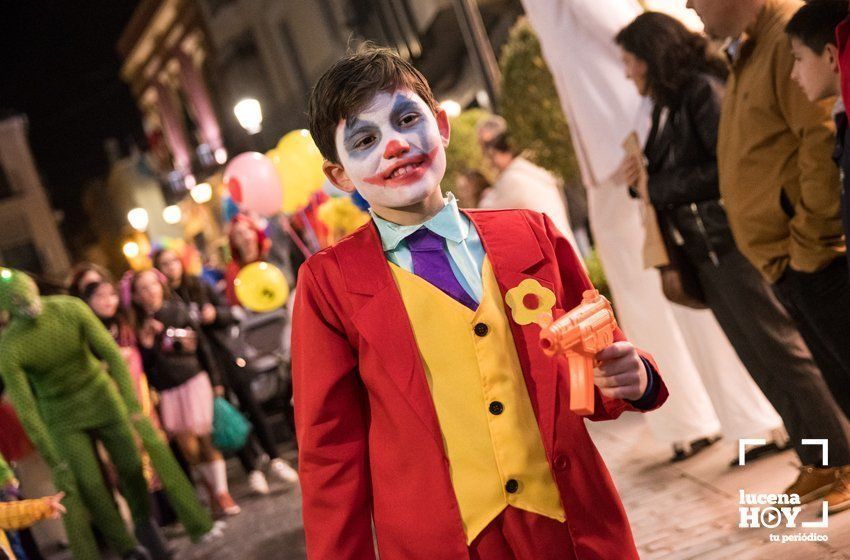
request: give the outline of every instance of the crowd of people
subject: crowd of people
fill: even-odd
[[[234,257],[231,268],[194,275],[188,272],[190,252],[160,247],[151,254],[151,267],[126,273],[117,283],[106,269],[90,262],[75,265],[67,285],[68,296],[41,296],[25,275],[4,268],[12,284],[20,281],[22,295],[2,295],[4,309],[12,316],[4,341],[3,382],[16,414],[8,407],[0,419],[1,445],[28,488],[46,488],[24,471],[23,460],[33,452],[31,438],[54,473],[56,487],[66,493],[39,501],[21,502],[16,475],[5,461],[0,462],[2,497],[15,505],[3,530],[23,529],[33,521],[66,513],[58,503],[63,500],[72,510],[66,517],[67,541],[76,557],[89,557],[91,546],[76,534],[75,518],[81,502],[93,516],[93,522],[109,547],[126,558],[165,558],[169,555],[156,526],[147,535],[138,531],[148,517],[162,527],[180,521],[193,539],[214,539],[224,530],[222,521],[209,526],[207,518],[220,519],[241,513],[230,493],[224,455],[214,442],[214,399],[225,398],[247,419],[251,434],[234,451],[245,472],[249,489],[257,495],[270,494],[269,475],[276,483],[298,484],[298,472],[280,456],[282,446],[294,444],[288,373],[288,335],[285,309],[269,335],[275,343],[275,372],[283,391],[271,412],[280,417],[275,423],[253,388],[254,372],[232,329],[253,314],[236,300],[232,286],[240,267],[267,258],[270,242],[252,218],[237,214],[228,230]],[[29,299],[32,313],[59,303],[73,309],[92,334],[68,344],[67,352],[77,355],[82,344],[107,363],[107,370],[119,388],[131,423],[141,440],[122,430],[83,432],[83,438],[97,441],[93,455],[78,449],[72,457],[64,448],[53,457],[48,440],[35,426],[46,423],[46,429],[70,440],[68,418],[45,419],[44,410],[47,392],[70,402],[85,384],[53,387],[34,383],[32,392],[18,382],[34,374],[29,355],[10,360],[8,339],[15,338],[17,303]],[[10,533],[8,544],[0,540],[0,549],[21,559],[42,558],[28,531]],[[137,531],[132,537],[114,524],[117,493],[130,505]],[[52,344],[64,344],[45,333],[38,337],[37,355],[50,354]],[[104,332],[120,353],[120,364],[116,365],[98,332]],[[70,468],[76,480],[66,488],[55,472]],[[143,493],[127,492],[134,480],[145,481]],[[158,450],[146,437],[170,444]],[[101,403],[88,405],[97,417]],[[21,378],[11,362],[20,363]],[[209,508],[206,513],[199,510],[199,502]],[[93,442],[80,442],[80,447],[89,448]],[[60,363],[41,366],[60,369]],[[134,447],[141,462],[133,461]],[[77,308],[73,302],[85,303],[87,307]]]
[[[833,121],[846,122],[841,101],[836,29],[848,15],[847,1],[813,0],[806,5],[780,0],[732,3],[691,1],[711,37],[730,40],[721,54],[702,35],[691,32],[675,18],[654,12],[641,15],[616,35],[628,77],[652,104],[652,125],[642,156],[627,156],[620,169],[627,184],[636,185],[642,172],[647,174],[648,198],[656,211],[664,245],[680,275],[694,278],[701,302],[712,312],[751,376],[781,417],[801,464],[800,476],[785,490],[808,502],[825,496],[833,513],[850,507],[848,440],[840,416],[850,416],[848,383],[850,376],[848,349],[850,286],[842,226],[839,168],[832,160],[837,149],[839,164],[844,130],[836,130]],[[829,464],[801,442],[809,438],[828,438],[830,447]]]
[[[842,416],[850,417],[848,310],[850,303],[850,277],[846,259],[847,203],[842,201],[850,174],[850,150],[844,150],[847,120],[841,96],[842,72],[836,29],[847,29],[848,2],[841,0],[812,0],[805,5],[789,0],[722,2],[692,0],[689,4],[704,21],[705,33],[693,31],[675,17],[659,12],[644,12],[615,35],[625,73],[640,95],[651,104],[651,125],[641,153],[626,154],[614,176],[634,198],[646,197],[668,262],[658,267],[667,297],[677,303],[710,310],[750,376],[779,415],[801,464],[800,475],[785,491],[799,494],[806,502],[826,496],[832,513],[850,507],[850,468]],[[545,212],[568,237],[571,230],[555,178],[520,155],[511,141],[504,118],[494,117],[479,124],[479,142],[486,160],[499,172],[492,187],[478,171],[466,171],[457,179],[462,205],[481,208],[523,208]],[[802,444],[803,439],[827,437],[834,452],[828,465],[821,464],[819,450]],[[717,438],[690,442],[686,454],[675,443],[676,458],[686,458]],[[785,440],[780,433],[774,443],[783,448]]]

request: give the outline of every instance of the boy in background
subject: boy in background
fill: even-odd
[[[810,101],[819,102],[836,97],[833,111],[836,127],[836,148],[833,156],[841,171],[842,191],[841,198],[842,218],[846,239],[850,239],[850,177],[850,145],[848,141],[848,118],[841,94],[842,80],[839,64],[839,50],[836,37],[836,28],[848,16],[848,0],[812,0],[798,11],[787,24],[786,31],[789,36],[795,61],[792,77],[801,87]],[[846,254],[850,263],[850,253]]]

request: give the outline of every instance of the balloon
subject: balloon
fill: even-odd
[[[234,281],[234,287],[237,298],[241,305],[247,309],[257,312],[268,312],[279,308],[285,304],[289,294],[289,285],[282,272],[272,264],[265,262],[256,262],[243,267],[238,274]]]
[[[238,155],[231,160],[226,167],[223,179],[229,190],[231,198],[244,210],[251,211],[264,216],[272,216],[280,210],[282,202],[282,194],[279,177],[275,166],[269,158],[257,152],[247,152]]]
[[[292,213],[307,204],[311,194],[322,189],[323,184],[326,178],[322,169],[324,160],[308,131],[303,129],[289,132],[281,139],[276,148],[267,153],[277,170],[282,188],[283,197],[282,211]]]

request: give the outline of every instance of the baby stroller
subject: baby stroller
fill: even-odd
[[[215,333],[216,343],[223,351],[225,372],[231,380],[249,383],[251,392],[262,407],[273,426],[275,434],[286,435],[286,440],[294,438],[294,423],[291,402],[292,391],[290,370],[288,360],[288,342],[284,339],[288,320],[286,308],[282,308],[268,313],[255,313],[239,309],[236,315],[236,320],[230,327]]]

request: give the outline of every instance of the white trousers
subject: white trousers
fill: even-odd
[[[658,271],[644,268],[642,260],[643,227],[641,221],[639,202],[629,197],[625,186],[607,185],[588,189],[590,223],[596,245],[613,297],[615,309],[621,328],[636,346],[651,353],[658,363],[670,396],[666,404],[645,416],[653,434],[660,441],[671,442],[695,439],[720,432],[728,439],[762,436],[770,430],[781,426],[781,420],[744,368],[710,311],[691,310],[671,303],[663,296]]]

